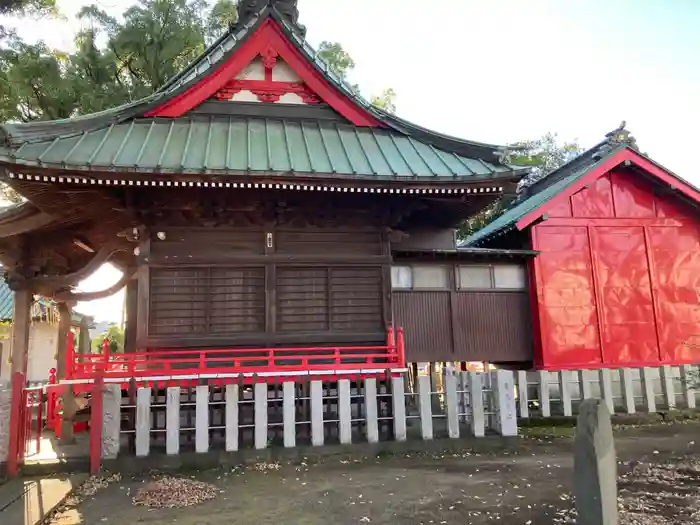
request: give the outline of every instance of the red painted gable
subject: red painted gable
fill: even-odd
[[[700,362],[700,214],[665,186],[657,185],[624,165],[598,175],[572,194],[561,195],[548,206],[546,220],[530,228],[532,247],[542,253],[532,262],[533,291],[536,295],[535,333],[538,339],[536,359],[538,366],[547,369],[564,369],[610,367],[636,367]],[[674,178],[673,183],[677,189],[682,183]]]
[[[262,57],[264,64],[268,65],[279,57],[290,67],[301,80],[301,83],[275,82],[269,76],[263,81],[241,81],[256,84],[243,86],[259,93],[262,101],[273,102],[284,92],[296,92],[309,103],[324,102],[357,126],[378,127],[382,125],[367,110],[346,96],[328,82],[324,77],[287,38],[277,22],[273,18],[268,18],[240,44],[234,53],[205,77],[182,93],[146,114],[147,117],[178,117],[212,97],[220,97],[228,91],[239,89],[241,80],[236,82],[236,76],[257,57]]]
[[[625,148],[601,162],[589,171],[577,181],[559,194],[520,219],[516,224],[517,229],[521,230],[532,224],[538,219],[552,210],[562,206],[566,207],[566,201],[581,189],[596,183],[599,178],[618,166],[625,164],[633,165],[646,172],[648,176],[666,186],[678,191],[690,199],[700,204],[700,190],[688,184],[633,150]]]

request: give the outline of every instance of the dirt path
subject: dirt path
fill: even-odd
[[[571,438],[527,438],[507,453],[479,453],[471,450],[434,454],[405,454],[399,457],[364,458],[350,461],[334,459],[318,464],[282,465],[279,470],[259,464],[257,469],[201,472],[195,478],[215,484],[221,492],[215,500],[185,509],[151,509],[133,506],[130,498],[144,484],[143,480],[127,479],[111,485],[80,505],[57,516],[51,523],[63,525],[128,524],[144,523],[149,524],[211,525],[250,524],[338,525],[364,523],[382,524],[470,524],[541,525],[572,522],[570,489],[572,472]],[[616,443],[620,462],[621,499],[627,511],[623,524],[683,524],[700,522],[700,438],[700,424],[693,423],[647,428],[628,428],[618,432]]]

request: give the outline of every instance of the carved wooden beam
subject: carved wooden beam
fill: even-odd
[[[19,289],[29,288],[38,293],[42,293],[48,295],[52,295],[55,290],[72,286],[90,275],[111,258],[115,254],[127,249],[121,245],[121,240],[114,240],[102,246],[92,259],[84,266],[80,269],[69,274],[56,276],[41,276],[28,279],[22,282],[16,283]]]
[[[126,286],[129,281],[135,277],[136,270],[131,268],[124,272],[124,273],[120,280],[110,287],[104,290],[93,292],[83,292],[63,291],[59,292],[54,295],[55,300],[60,301],[91,301],[105,298],[115,294],[125,286]]]
[[[43,212],[30,203],[24,203],[18,206],[12,207],[0,214],[0,237],[8,237],[41,228],[53,222],[54,218],[52,215]]]

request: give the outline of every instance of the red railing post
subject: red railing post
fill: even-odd
[[[93,384],[92,391],[90,409],[90,442],[89,446],[90,454],[90,474],[95,475],[99,474],[101,467],[102,435],[103,390],[104,382],[103,371],[98,363],[97,375]]]
[[[41,440],[43,428],[43,422],[42,418],[43,414],[43,388],[38,390],[37,391],[38,404],[37,411],[37,424],[36,447],[36,454],[39,454],[41,450]]]
[[[104,338],[103,342],[102,343],[102,352],[105,365],[104,370],[107,371],[109,367],[108,366],[110,359],[110,342],[108,338]]]
[[[405,365],[405,357],[404,336],[404,332],[402,327],[397,328],[397,353],[398,357],[399,365],[402,369]]]
[[[72,331],[69,330],[66,337],[66,368],[65,366],[66,374],[66,379],[72,379],[75,366],[75,337]]]
[[[49,387],[47,389],[47,408],[46,413],[47,425],[48,429],[53,427],[54,420],[56,412],[57,395],[54,388]],[[49,371],[48,385],[55,385],[57,384],[56,368],[51,368]]]
[[[19,437],[19,460],[23,460],[26,456],[28,451],[28,437],[31,436],[31,408],[28,406],[30,401],[29,399],[30,394],[26,387],[23,390],[20,411],[21,431]]]
[[[393,351],[395,344],[393,327],[391,325],[387,327],[387,346],[390,352]]]
[[[23,391],[25,384],[25,378],[23,372],[15,372],[12,377],[11,388],[10,436],[9,437],[9,445],[7,461],[7,471],[8,477],[13,477],[17,476],[20,453],[20,440],[23,426],[22,417],[22,403],[24,399]]]

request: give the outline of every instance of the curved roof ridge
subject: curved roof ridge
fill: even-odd
[[[4,143],[11,147],[16,147],[24,143],[39,142],[98,130],[140,116],[189,88],[211,70],[221,64],[251,32],[269,17],[273,17],[288,38],[320,74],[333,86],[384,125],[399,132],[425,142],[435,147],[461,155],[477,158],[485,162],[508,167],[505,159],[507,150],[505,146],[488,144],[447,135],[425,128],[382,110],[373,105],[352,87],[323,60],[300,32],[298,24],[294,24],[271,3],[267,1],[257,14],[249,18],[241,25],[233,25],[189,65],[149,96],[123,105],[98,112],[60,120],[0,124],[0,131],[5,135]]]

